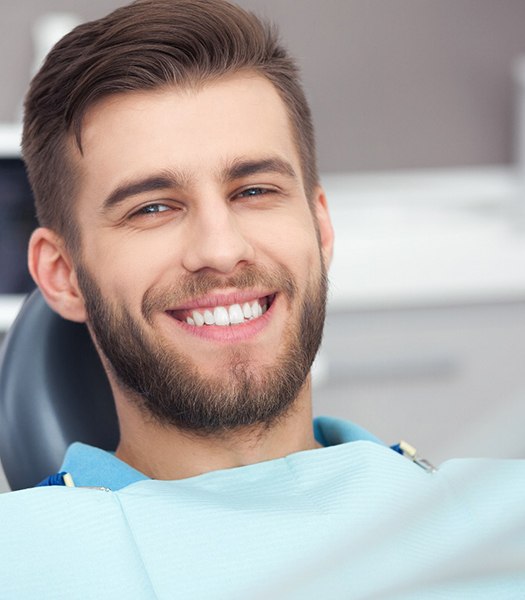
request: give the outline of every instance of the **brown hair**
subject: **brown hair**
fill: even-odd
[[[252,14],[224,0],[139,0],[129,5],[119,8],[104,18],[80,25],[55,45],[32,82],[26,99],[22,146],[23,154],[34,195],[39,222],[63,236],[69,248],[74,251],[79,243],[78,229],[73,214],[73,198],[76,187],[76,173],[67,149],[74,139],[81,152],[81,127],[84,113],[96,100],[115,93],[156,88],[172,85],[183,86],[195,85],[241,70],[254,70],[274,84],[288,111],[301,160],[306,193],[309,198],[318,179],[313,128],[310,111],[299,81],[297,66],[279,42],[275,29]]]

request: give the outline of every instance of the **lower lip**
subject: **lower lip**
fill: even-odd
[[[271,305],[263,315],[257,318],[238,325],[233,325],[221,326],[213,325],[193,326],[177,319],[166,313],[170,320],[184,331],[196,337],[209,341],[224,343],[235,343],[247,341],[256,336],[268,326],[269,322],[273,315],[276,298]]]

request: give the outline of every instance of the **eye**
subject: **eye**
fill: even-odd
[[[146,215],[165,212],[171,210],[170,206],[160,203],[152,203],[154,204],[149,204],[142,207],[133,214],[135,215]]]
[[[132,220],[144,218],[153,218],[158,215],[162,215],[167,216],[176,209],[169,203],[159,202],[153,202],[141,206],[129,213],[127,218]]]
[[[261,187],[250,187],[238,193],[236,197],[241,198],[248,198],[257,196],[261,196],[273,192],[270,189]]]

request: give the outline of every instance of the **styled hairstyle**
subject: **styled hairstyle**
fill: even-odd
[[[106,17],[78,26],[55,45],[32,82],[26,98],[22,144],[23,155],[35,199],[37,215],[40,224],[53,229],[62,236],[70,250],[78,249],[79,239],[78,226],[74,218],[74,203],[77,175],[71,154],[74,143],[82,153],[82,120],[87,110],[95,101],[113,94],[173,86],[186,87],[196,86],[242,70],[254,71],[268,79],[275,87],[286,107],[300,158],[307,197],[311,196],[312,191],[318,180],[313,127],[310,110],[300,83],[297,66],[280,43],[275,29],[252,14],[224,0],[138,0],[111,13]]]

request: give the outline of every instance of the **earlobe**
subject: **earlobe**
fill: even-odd
[[[321,249],[326,269],[330,266],[332,260],[334,240],[334,233],[328,208],[326,197],[324,191],[321,187],[318,187],[315,192],[314,201],[314,209],[317,220],[317,225],[319,233]]]
[[[28,252],[28,269],[50,307],[56,312],[66,319],[78,322],[86,322],[86,313],[83,298],[78,287],[75,270],[70,256],[61,237],[50,229],[41,227],[34,231],[30,240]]]

